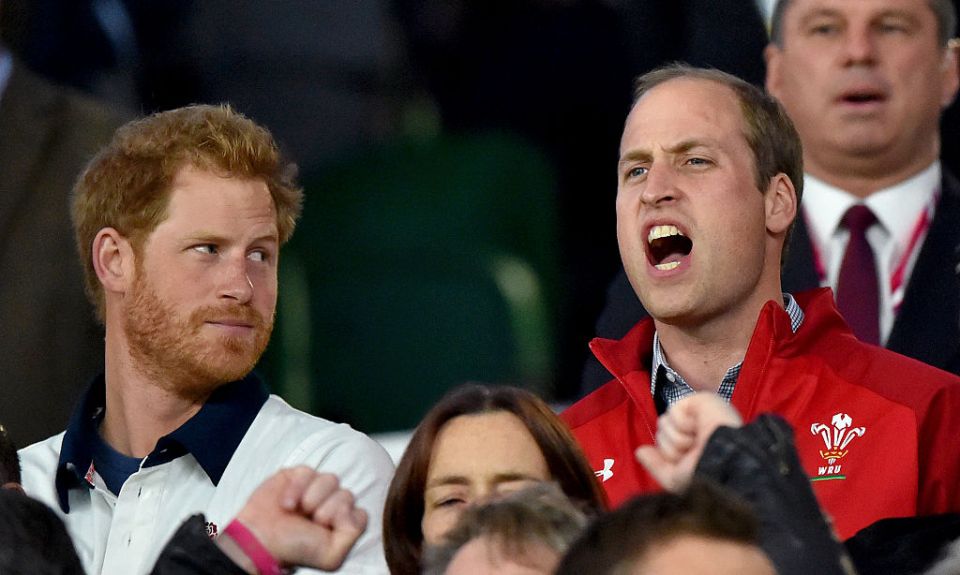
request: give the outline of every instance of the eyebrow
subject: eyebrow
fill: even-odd
[[[707,147],[716,146],[716,141],[691,138],[679,142],[669,147],[665,148],[665,151],[670,154],[681,154],[698,147]],[[619,163],[634,161],[648,161],[653,157],[651,153],[645,150],[631,150],[620,157]]]
[[[800,16],[800,24],[806,24],[808,20],[821,17],[843,17],[843,15],[838,9],[822,6],[816,6]]]
[[[438,487],[457,485],[470,485],[470,480],[464,476],[458,475],[447,475],[438,477],[428,482],[425,489],[429,489]],[[515,481],[527,480],[540,481],[540,479],[525,473],[517,472],[506,472],[493,475],[493,483],[497,484]]]
[[[233,241],[224,236],[213,232],[202,231],[200,231],[189,235],[186,239],[192,242],[201,242],[221,244]],[[279,233],[276,229],[268,233],[262,234],[251,239],[249,243],[270,242],[279,242]]]
[[[822,17],[846,19],[846,16],[839,10],[834,8],[821,6],[812,8],[811,10],[800,17],[801,26],[809,23],[809,20]],[[870,20],[880,19],[890,17],[902,18],[916,23],[916,16],[912,13],[905,10],[894,8],[887,8],[876,14],[870,15]]]
[[[911,12],[905,10],[894,8],[889,8],[875,15],[873,19],[879,19],[890,18],[890,17],[902,19],[914,25],[919,25],[919,21],[917,15]]]

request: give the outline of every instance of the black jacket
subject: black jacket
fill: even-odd
[[[246,572],[230,560],[220,549],[208,535],[203,515],[197,514],[187,519],[173,535],[154,565],[151,575],[199,575],[203,574],[246,575]]]
[[[779,575],[797,575],[813,573],[824,575],[841,575],[854,573],[841,545],[835,539],[822,514],[797,454],[790,425],[777,416],[764,414],[746,426],[739,428],[720,427],[710,437],[695,471],[696,476],[708,479],[735,493],[750,504],[760,520],[760,545],[773,563]]]

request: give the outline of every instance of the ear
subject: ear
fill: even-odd
[[[781,82],[781,63],[783,55],[780,47],[771,42],[764,48],[764,57],[766,64],[765,88],[769,94],[779,99],[779,90]]]
[[[783,173],[777,173],[770,181],[764,197],[765,205],[766,227],[769,233],[774,235],[786,233],[796,216],[799,207],[795,188],[789,177]]]
[[[93,241],[92,250],[93,267],[105,292],[120,293],[125,293],[133,282],[135,278],[135,256],[132,243],[115,229],[108,227],[100,230]]]
[[[945,108],[951,104],[957,95],[960,71],[958,71],[958,51],[960,48],[957,39],[950,39],[944,52],[941,70],[941,107]]]

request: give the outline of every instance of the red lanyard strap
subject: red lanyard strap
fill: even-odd
[[[902,301],[906,270],[913,254],[920,244],[931,224],[936,205],[939,199],[942,190],[938,187],[925,208],[921,213],[913,228],[906,250],[895,267],[890,279],[890,290],[895,312]],[[816,241],[811,240],[811,248],[814,265],[820,284],[823,284],[827,276],[827,272],[820,253],[819,247]],[[808,224],[807,228],[812,230],[805,212],[803,214]]]

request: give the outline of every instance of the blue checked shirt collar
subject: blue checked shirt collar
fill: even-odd
[[[651,395],[656,399],[658,388],[664,403],[668,406],[697,392],[683,379],[680,374],[670,367],[663,353],[658,334],[655,332],[653,342],[653,359],[651,373]],[[742,360],[727,370],[719,386],[717,393],[724,401],[730,402],[742,365]],[[785,310],[790,317],[792,330],[795,334],[804,320],[804,313],[791,294],[783,294]]]

